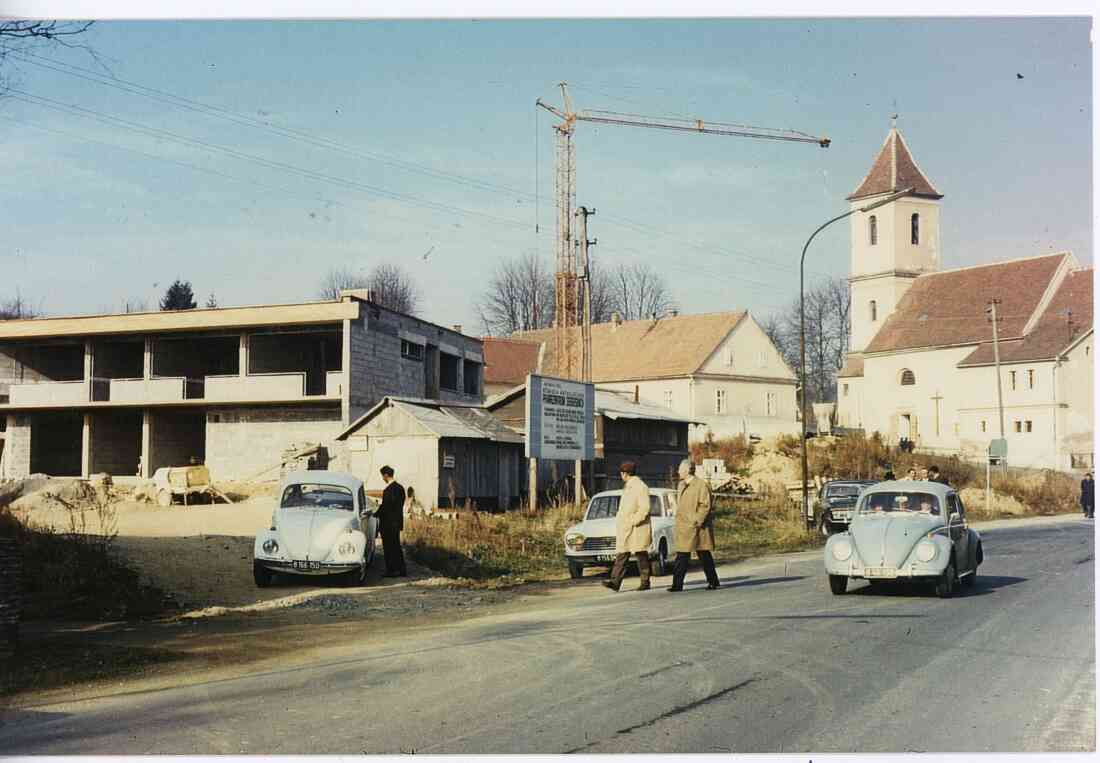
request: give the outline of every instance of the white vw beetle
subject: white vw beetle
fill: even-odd
[[[318,470],[291,472],[282,482],[279,493],[279,503],[273,513],[270,527],[258,533],[255,540],[253,569],[256,586],[268,586],[276,572],[315,576],[340,575],[345,583],[362,584],[374,556],[377,519],[372,515],[375,507],[366,497],[362,481],[349,474]]]
[[[615,559],[616,519],[623,490],[610,490],[598,493],[591,498],[582,521],[570,527],[564,534],[565,553],[572,579],[582,577],[584,566],[597,566],[610,567]],[[673,534],[674,530],[676,505],[676,491],[668,488],[650,488],[650,513],[653,540],[649,552],[654,575],[664,575],[671,569],[669,557],[674,547]]]
[[[935,583],[937,595],[944,598],[951,596],[957,584],[972,585],[984,557],[980,535],[967,526],[964,507],[955,490],[941,483],[926,481],[902,480],[877,483],[868,487],[861,493],[847,532],[830,536],[825,548],[824,563],[832,594],[843,594],[850,579],[866,579],[872,582],[901,579],[921,579]]]

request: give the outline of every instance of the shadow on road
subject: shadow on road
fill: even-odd
[[[850,591],[849,595],[857,597],[865,596],[888,597],[935,596],[932,582],[896,581],[882,581],[872,584],[868,584]],[[991,594],[1001,588],[1027,582],[1027,578],[1008,576],[987,576],[979,575],[975,581],[973,587],[958,587],[955,592],[955,597],[971,597]]]

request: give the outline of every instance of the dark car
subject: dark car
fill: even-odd
[[[873,480],[833,480],[824,484],[817,502],[816,513],[818,525],[823,535],[827,536],[846,530],[851,520],[852,513],[860,493],[868,486],[877,483]]]

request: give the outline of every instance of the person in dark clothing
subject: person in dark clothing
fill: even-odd
[[[928,474],[927,478],[929,481],[936,482],[946,485],[948,480],[941,476],[939,469],[936,465],[931,465],[928,469]]]
[[[1083,512],[1085,518],[1090,519],[1094,518],[1094,509],[1095,497],[1093,476],[1092,472],[1086,472],[1084,479],[1081,482],[1081,491],[1080,502]]]
[[[403,511],[405,500],[405,491],[402,485],[394,480],[394,470],[388,465],[380,469],[383,480],[388,484],[384,490],[381,505],[375,513],[379,520],[386,571],[383,576],[390,577],[407,576],[407,572],[401,544],[400,535],[403,528]]]

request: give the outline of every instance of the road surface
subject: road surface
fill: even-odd
[[[5,753],[94,754],[542,753],[709,752],[713,753],[1074,751],[1095,750],[1094,537],[1091,522],[1064,519],[1000,524],[982,532],[986,558],[975,588],[949,600],[901,589],[873,593],[860,582],[839,598],[829,594],[818,552],[720,568],[723,588],[704,591],[701,572],[693,569],[684,593],[633,592],[635,577],[616,595],[588,581],[563,595],[552,594],[525,609],[377,640],[366,632],[340,659],[166,690],[132,693],[63,705],[39,706],[0,713],[0,747]]]

